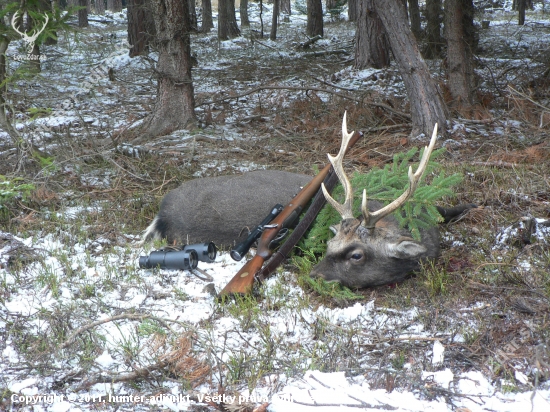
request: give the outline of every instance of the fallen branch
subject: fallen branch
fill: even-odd
[[[300,47],[304,49],[309,48],[310,45],[323,38],[322,37],[321,35],[317,35],[309,39],[305,42],[300,44],[298,48],[300,48]]]
[[[86,390],[95,385],[101,383],[110,383],[127,382],[145,378],[153,372],[163,368],[168,365],[168,361],[160,361],[155,364],[145,367],[141,368],[137,368],[132,372],[127,373],[123,374],[117,374],[101,375],[88,379],[83,382],[77,387],[75,391],[78,392],[82,390]]]
[[[342,98],[354,101],[361,104],[365,104],[369,106],[379,107],[391,112],[407,120],[411,119],[410,115],[397,110],[386,104],[373,102],[365,102],[364,99],[351,96],[324,88],[309,86],[259,86],[248,91],[235,95],[225,97],[218,99],[200,103],[195,106],[197,107],[214,104],[226,101],[236,99],[265,90],[276,90],[309,91],[313,91],[335,95]]]
[[[307,53],[304,55],[307,57],[309,56],[318,57],[326,55],[343,54],[348,54],[350,53],[346,50],[341,50],[334,50],[318,51]]]

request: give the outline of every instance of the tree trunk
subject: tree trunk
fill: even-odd
[[[278,21],[279,13],[279,8],[280,0],[273,0],[272,22],[272,23],[270,35],[270,40],[274,41],[275,40],[276,40]]]
[[[348,21],[353,22],[357,20],[357,16],[358,0],[348,0]]]
[[[201,4],[202,8],[202,21],[201,32],[206,33],[207,33],[214,27],[213,23],[212,10],[211,0],[202,0]]]
[[[307,21],[306,32],[307,36],[312,37],[319,36],[317,35],[323,36],[323,23],[322,4],[321,0],[307,0]]]
[[[146,0],[128,0],[127,7],[128,31],[128,42],[131,46],[129,52],[129,56],[134,57],[148,52],[151,39],[155,36],[155,25],[151,11],[151,9]]]
[[[198,32],[198,22],[197,17],[195,0],[188,0],[189,4],[190,20],[190,26],[192,31],[194,32]]]
[[[239,36],[240,32],[236,22],[235,5],[235,0],[218,0],[218,38],[221,40],[227,40]]]
[[[291,1],[289,0],[281,0],[281,11],[282,13],[290,16],[291,14]]]
[[[361,70],[370,67],[379,69],[390,65],[390,50],[384,27],[379,17],[374,11],[374,4],[373,0],[357,0],[357,10],[358,14],[357,19],[357,26],[355,39],[356,41],[356,50],[354,68]]]
[[[445,134],[446,118],[445,105],[435,83],[431,77],[427,66],[421,56],[415,39],[409,26],[405,9],[401,0],[374,0],[375,10],[384,25],[394,57],[397,63],[406,88],[411,108],[411,115],[413,126],[411,136],[416,136],[423,133],[427,136],[431,136],[434,125],[438,123],[441,134]]]
[[[159,52],[156,72],[158,76],[157,95],[156,102],[152,113],[146,121],[143,137],[148,138],[159,135],[171,133],[172,131],[184,128],[195,122],[194,103],[194,96],[191,72],[190,33],[190,19],[187,1],[177,0],[153,0],[150,3],[157,33],[155,40]]]
[[[78,25],[81,29],[82,28],[88,27],[89,23],[88,22],[88,12],[86,6],[86,0],[78,0],[78,5],[82,7],[78,12]]]
[[[426,17],[427,21],[426,28],[426,35],[427,45],[422,55],[427,59],[433,59],[441,57],[441,53],[443,42],[441,35],[441,14],[442,12],[441,7],[442,5],[441,0],[426,0]]]
[[[417,41],[421,39],[421,20],[420,15],[419,0],[408,0],[410,21],[411,29]]]
[[[525,23],[526,2],[526,0],[518,0],[518,25],[524,25]]]
[[[99,15],[104,15],[105,13],[105,5],[104,0],[95,0],[95,5],[96,13]],[[128,4],[130,2],[129,0]]]
[[[122,11],[122,0],[107,0],[107,9],[113,12],[118,12]]]
[[[473,58],[472,45],[468,43],[474,42],[472,32],[468,33],[468,28],[473,24],[467,20],[473,19],[473,7],[472,0],[445,0],[445,36],[447,40],[447,73],[449,90],[454,101],[458,107],[470,107],[473,103],[473,93],[475,85],[475,80],[473,66]],[[468,14],[469,6],[468,2],[471,6],[472,15]]]
[[[240,12],[241,28],[250,26],[250,23],[248,13],[248,0],[241,0],[240,3]]]
[[[10,39],[4,35],[0,35],[0,106],[0,127],[9,134],[15,146],[18,142],[19,138],[17,133],[11,124],[7,116],[6,96],[7,92],[7,83],[5,83],[6,77],[6,52],[10,42]],[[4,25],[2,21],[0,21],[0,29],[7,29]]]

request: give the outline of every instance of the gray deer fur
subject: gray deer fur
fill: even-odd
[[[167,239],[169,244],[189,244],[201,242],[212,241],[218,246],[230,247],[247,236],[248,230],[253,230],[267,215],[275,204],[279,203],[284,206],[311,180],[311,176],[275,170],[260,170],[237,175],[230,175],[196,179],[188,181],[166,194],[161,203],[159,212],[142,237],[145,242],[155,239]]]

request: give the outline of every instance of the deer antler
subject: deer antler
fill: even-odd
[[[372,213],[368,211],[367,202],[366,190],[363,190],[362,204],[361,208],[364,219],[362,223],[363,226],[369,229],[374,228],[377,221],[392,213],[405,203],[414,193],[422,176],[426,169],[430,157],[437,139],[437,124],[435,124],[432,136],[428,147],[426,147],[424,151],[418,167],[414,175],[412,172],[412,167],[409,167],[408,175],[410,184],[405,192],[391,203],[384,207]]]
[[[349,141],[354,134],[354,132],[350,133],[347,132],[347,112],[344,113],[342,128],[342,141],[339,153],[335,158],[329,154],[327,155],[338,177],[344,188],[345,194],[345,200],[343,204],[338,203],[327,191],[324,184],[322,184],[322,190],[327,201],[336,209],[343,219],[353,218],[353,213],[352,209],[353,201],[353,194],[351,184],[344,171],[342,163],[344,155],[345,155]]]
[[[15,32],[22,36],[23,40],[28,43],[27,49],[31,54],[34,47],[34,44],[37,38],[42,32],[45,28],[49,20],[49,16],[45,13],[45,21],[42,28],[33,30],[29,36],[26,32],[22,32],[17,29],[16,21],[19,11],[19,10],[13,14],[11,22],[12,26]]]

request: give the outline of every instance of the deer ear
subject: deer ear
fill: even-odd
[[[422,245],[409,238],[400,238],[397,243],[391,243],[388,248],[389,255],[396,258],[403,259],[407,259],[416,258],[425,253],[426,253],[427,249]]]

